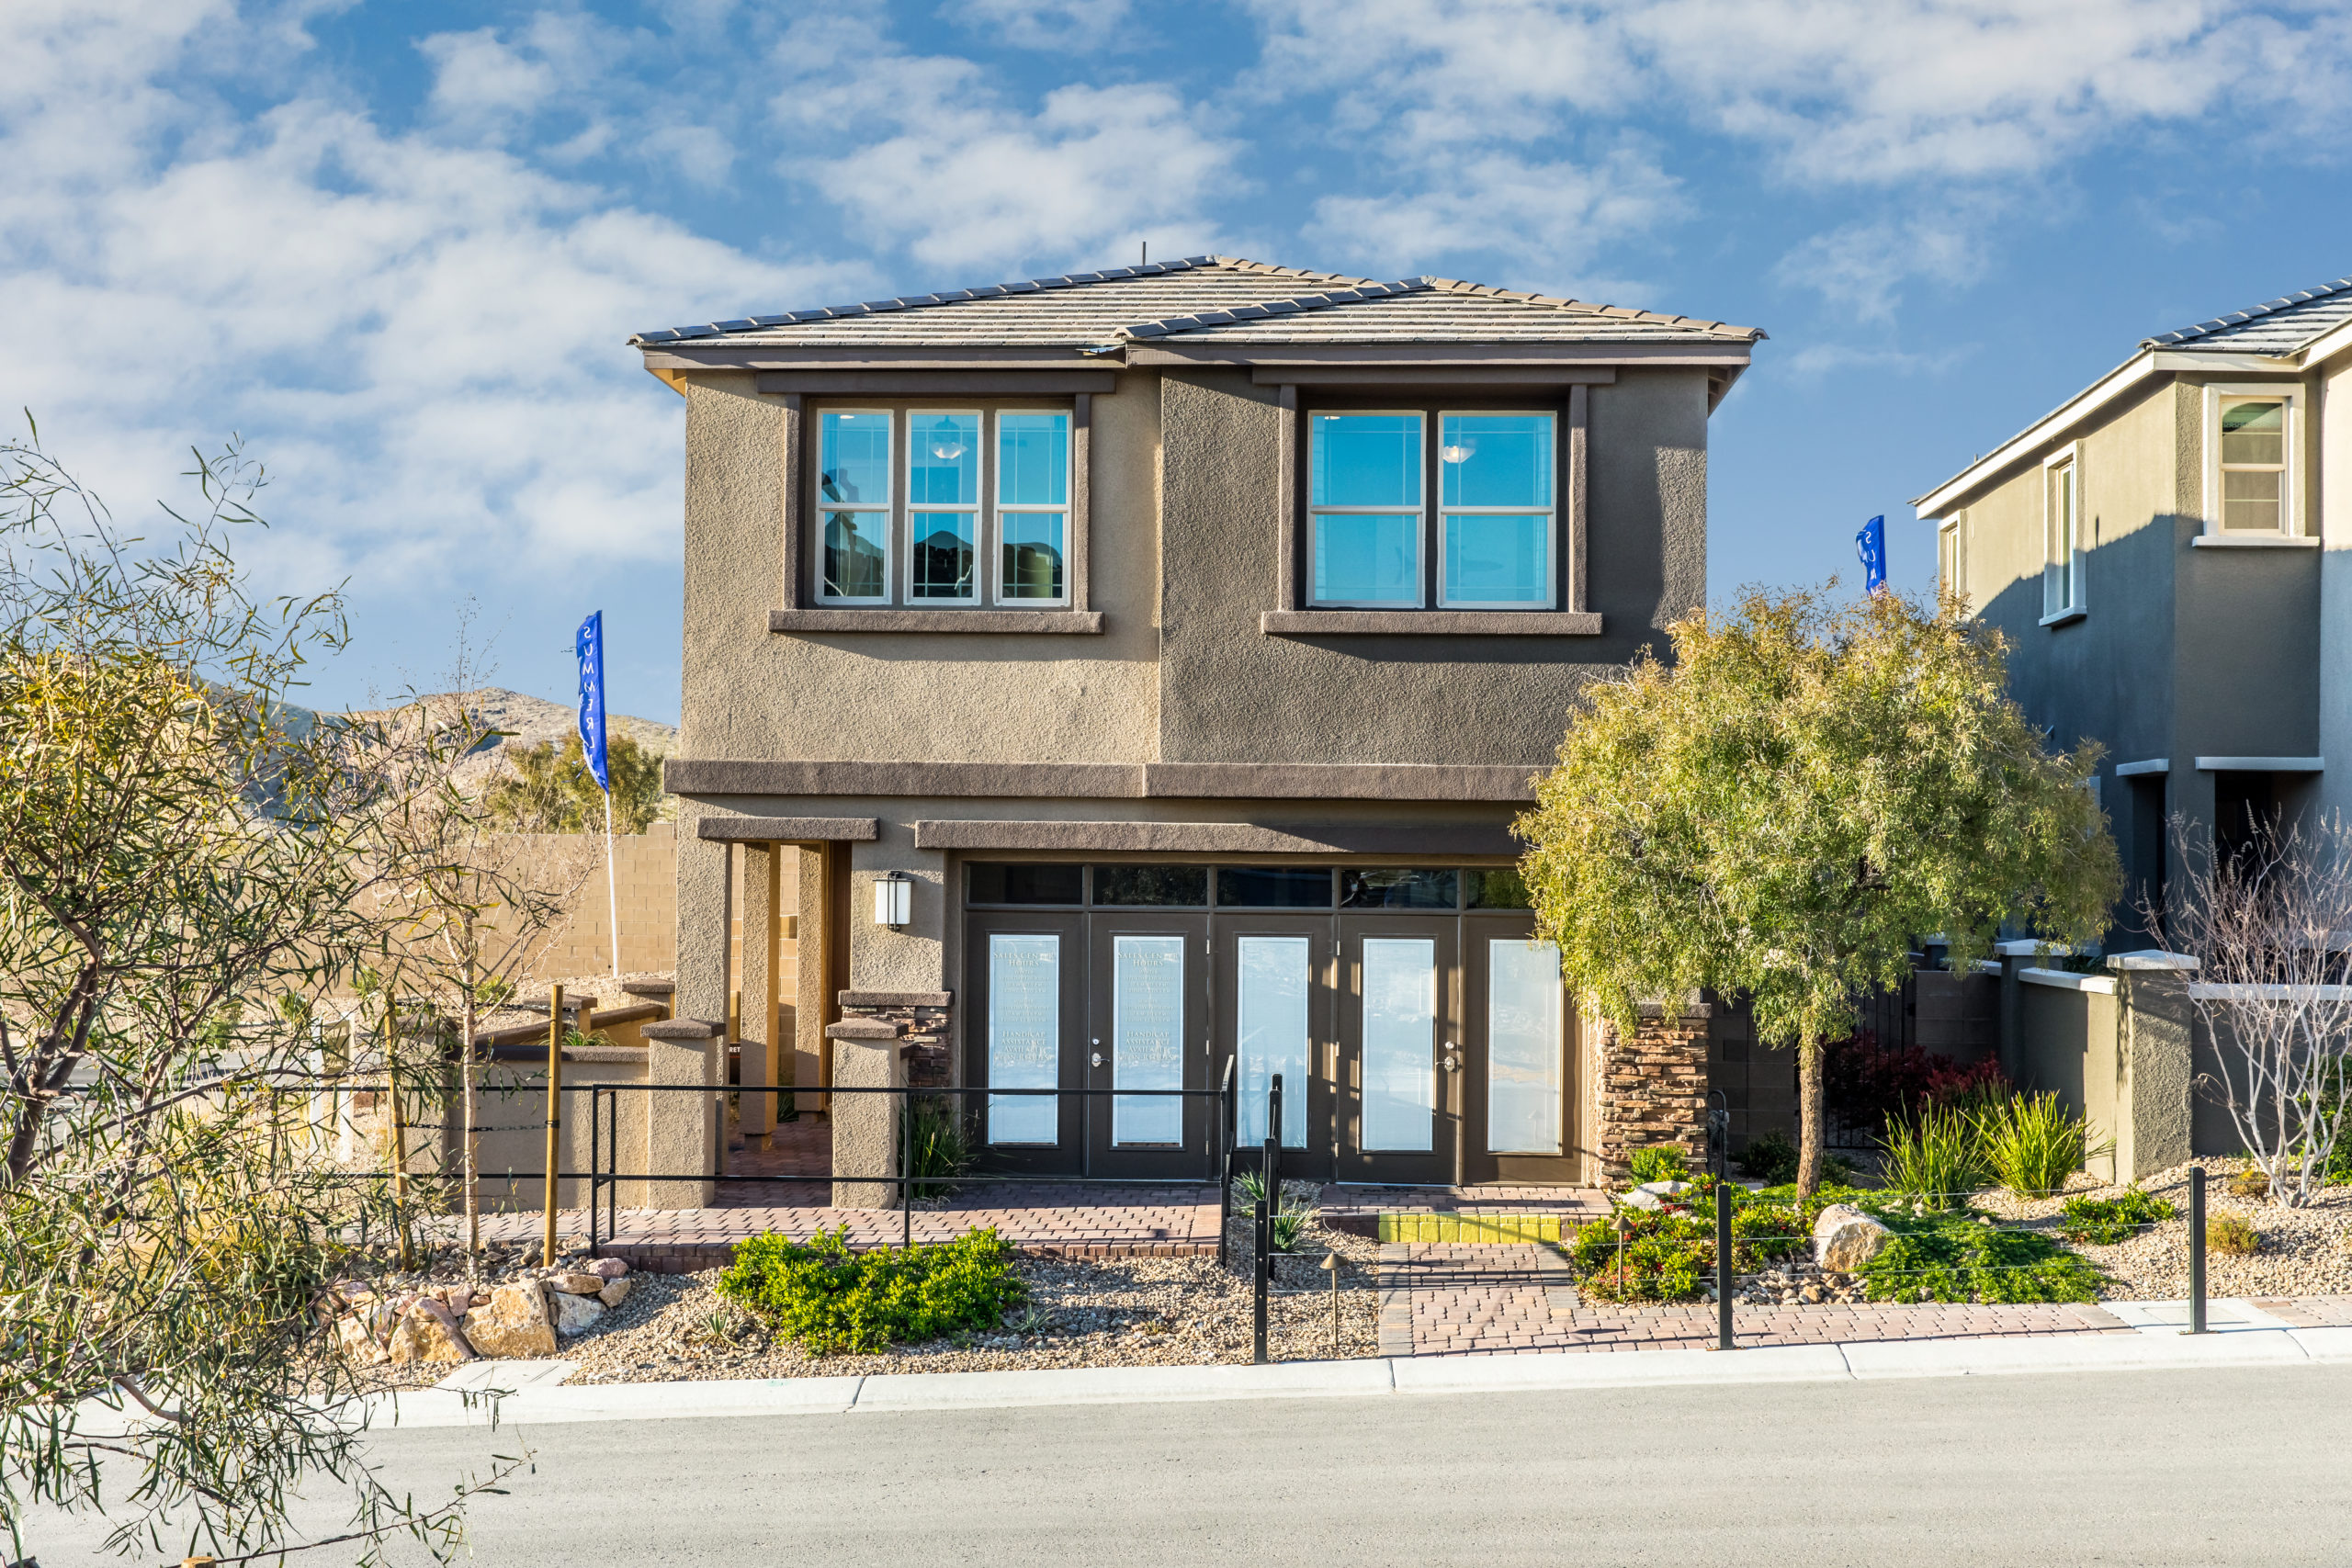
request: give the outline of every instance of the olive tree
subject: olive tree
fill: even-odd
[[[235,449],[196,464],[197,507],[167,514],[156,539],[130,536],[38,443],[0,445],[0,1519],[21,1557],[29,1506],[103,1512],[119,1551],[204,1553],[230,1562],[313,1544],[288,1525],[288,1499],[327,1479],[348,1488],[353,1517],[327,1538],[367,1562],[401,1532],[445,1557],[458,1544],[463,1495],[426,1508],[380,1484],[366,1455],[360,1372],[332,1351],[336,1288],[368,1263],[390,1218],[387,1180],[322,1159],[310,1111],[325,1077],[311,1026],[383,935],[369,897],[396,867],[371,854],[365,827],[385,806],[379,781],[356,765],[346,733],[287,704],[306,659],[344,637],[334,596],[265,603],[250,593],[231,550],[262,475]]]
[[[1751,998],[1758,1038],[1799,1052],[1802,1132],[1798,1186],[1809,1195],[1822,1171],[1822,1044],[1851,1032],[1862,992],[1902,983],[1917,939],[1942,932],[1961,961],[1981,953],[2005,927],[2070,943],[2098,937],[2120,890],[2120,868],[2089,781],[2096,748],[2055,753],[2003,689],[2003,643],[1951,602],[1933,611],[1890,592],[1838,604],[1825,591],[1748,594],[1726,615],[1694,613],[1670,626],[1671,660],[1647,658],[1584,691],[1534,807],[1517,823],[1539,930],[1560,947],[1565,979],[1629,1035],[1645,1000],[1676,1012],[1701,990]]]

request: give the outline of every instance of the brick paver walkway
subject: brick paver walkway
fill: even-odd
[[[1385,1355],[1490,1354],[1704,1348],[1716,1339],[1715,1308],[1712,1303],[1648,1307],[1581,1303],[1565,1258],[1551,1247],[1391,1244],[1382,1247],[1380,1352]],[[2122,1321],[2098,1305],[2075,1303],[1735,1306],[1735,1331],[1741,1345],[1821,1344],[1885,1339],[1976,1338],[2020,1335],[2088,1335],[2133,1332]],[[2314,1315],[2334,1303],[2282,1303]]]
[[[910,1219],[915,1242],[943,1242],[976,1226],[992,1226],[1024,1252],[1073,1257],[1215,1255],[1219,1225],[1218,1194],[1214,1187],[1179,1186],[1119,1189],[1109,1201],[1104,1189],[978,1185],[936,1207],[917,1208]],[[854,1246],[897,1245],[903,1235],[901,1211],[837,1209],[822,1206],[753,1206],[741,1204],[701,1209],[618,1211],[618,1232],[604,1250],[651,1272],[686,1272],[725,1265],[736,1242],[769,1230],[799,1238],[846,1224]],[[485,1239],[509,1243],[538,1236],[542,1222],[536,1213],[484,1215]],[[564,1211],[559,1227],[565,1236],[585,1239],[590,1226],[585,1210]]]

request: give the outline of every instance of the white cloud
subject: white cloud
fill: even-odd
[[[939,14],[976,34],[1021,49],[1091,51],[1122,44],[1136,27],[1130,0],[949,0]]]
[[[780,168],[787,177],[808,181],[842,209],[851,231],[957,274],[974,265],[1061,266],[1120,253],[1136,237],[1162,238],[1169,254],[1209,249],[1214,232],[1206,216],[1213,197],[1236,187],[1230,169],[1239,148],[1203,129],[1199,113],[1171,88],[1154,84],[1060,86],[1045,95],[1035,113],[1023,113],[975,62],[960,58],[903,54],[863,21],[834,19],[797,25],[775,48],[773,61],[794,75],[775,99],[776,118],[797,135]]]
[[[1317,200],[1307,233],[1328,245],[1364,256],[1383,274],[1420,269],[1431,254],[1492,254],[1532,275],[1525,280],[1545,288],[1592,291],[1590,283],[1572,283],[1608,243],[1648,231],[1681,207],[1676,183],[1645,154],[1622,149],[1589,167],[1565,161],[1538,164],[1502,152],[1464,152],[1457,149],[1419,164],[1417,187],[1395,194],[1331,196]]]
[[[1854,222],[1807,239],[1786,254],[1774,271],[1778,281],[1821,294],[1827,302],[1863,321],[1889,321],[1900,301],[1899,286],[1917,276],[1954,288],[1975,279],[1985,261],[1981,236],[1990,228],[1988,215],[1980,209],[1900,221],[1880,219]]]
[[[42,344],[0,371],[0,402],[32,405],[55,442],[121,504],[173,491],[177,454],[240,430],[277,475],[268,513],[280,524],[254,558],[288,588],[352,573],[371,594],[566,565],[667,560],[677,547],[679,403],[639,371],[628,332],[836,292],[865,280],[857,271],[760,262],[498,149],[455,140],[446,125],[399,135],[314,84],[245,121],[220,105],[200,71],[203,28],[230,26],[218,13],[191,28],[125,6],[103,27],[61,13],[45,32],[14,15],[15,39],[45,62],[41,96],[0,117],[0,284],[20,342]],[[443,52],[479,64],[470,107],[517,104],[516,83],[476,39]]]

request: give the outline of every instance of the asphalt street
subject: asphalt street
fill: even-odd
[[[583,1423],[490,1432],[458,1427],[386,1433],[378,1450],[390,1478],[431,1497],[492,1450],[528,1444],[533,1469],[473,1513],[474,1561],[498,1568],[727,1563],[754,1559],[796,1564],[1547,1564],[1770,1565],[2344,1563],[2352,1561],[2352,1366],[2291,1368],[1170,1404]],[[36,1517],[32,1541],[45,1568],[91,1562],[97,1525]]]

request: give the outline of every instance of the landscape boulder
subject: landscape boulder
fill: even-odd
[[[586,1265],[586,1271],[594,1273],[608,1281],[623,1279],[630,1272],[627,1261],[617,1258],[597,1258]]]
[[[1824,1208],[1815,1221],[1813,1233],[1815,1258],[1823,1270],[1835,1273],[1855,1273],[1878,1256],[1892,1240],[1892,1233],[1882,1224],[1852,1205],[1839,1203]]]
[[[602,1275],[582,1271],[563,1271],[551,1276],[548,1282],[557,1291],[578,1296],[594,1296],[601,1292],[607,1281]]]
[[[548,1310],[546,1294],[536,1281],[526,1281],[495,1287],[484,1303],[469,1309],[463,1321],[463,1332],[478,1353],[493,1358],[526,1359],[552,1356],[556,1348],[555,1327]]]
[[[389,1358],[395,1364],[425,1363],[458,1363],[478,1359],[442,1302],[429,1297],[417,1300],[401,1317],[390,1338]]]
[[[600,1320],[607,1309],[595,1296],[557,1292],[551,1295],[550,1302],[555,1311],[555,1329],[559,1336],[568,1337],[583,1332]]]
[[[633,1280],[625,1277],[610,1280],[597,1295],[599,1300],[607,1309],[619,1307],[627,1298],[635,1284]]]

